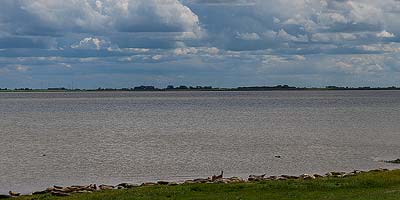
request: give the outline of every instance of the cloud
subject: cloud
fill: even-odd
[[[388,32],[385,30],[383,30],[383,31],[376,34],[378,36],[376,37],[385,38],[392,38],[396,36],[392,33]]]
[[[64,34],[68,32],[76,33],[95,32],[97,33],[106,32],[196,32],[200,30],[198,17],[187,7],[183,5],[177,0],[148,0],[144,1],[130,0],[25,0],[3,0],[0,10],[0,18],[3,23],[1,25],[5,30],[11,34],[28,35],[53,35]]]
[[[30,67],[25,66],[21,65],[16,65],[15,68],[16,71],[21,72],[25,72],[31,69],[30,68]]]
[[[83,39],[78,43],[71,45],[71,48],[76,49],[94,49],[98,50],[105,49],[111,50],[112,49],[112,45],[110,41],[108,41],[101,39],[92,37],[88,37]]]
[[[133,80],[140,84],[146,79],[150,85],[152,80],[169,80],[162,83],[172,83],[182,81],[181,77],[193,83],[205,83],[225,85],[290,83],[296,83],[308,85],[326,83],[326,80],[347,82],[356,85],[371,80],[384,84],[394,83],[400,70],[399,54],[400,50],[400,3],[396,0],[280,0],[273,1],[257,0],[2,0],[0,8],[0,57],[1,75],[0,84],[7,84],[4,74],[10,75],[6,80],[11,80],[15,76],[31,76],[33,85],[38,79],[69,80],[74,76],[81,77],[87,86],[97,86],[106,76],[111,84],[125,86],[121,77],[125,77],[125,83]]]
[[[237,38],[244,40],[259,40],[260,38],[260,36],[256,33],[237,33]]]

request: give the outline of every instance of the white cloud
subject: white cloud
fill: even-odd
[[[305,35],[303,35],[295,36],[288,33],[283,29],[282,29],[277,33],[277,37],[284,41],[301,42],[307,42],[308,40],[307,36]]]
[[[384,72],[385,68],[383,63],[384,57],[380,55],[353,55],[349,57],[345,57],[345,58],[338,61],[336,63],[337,68],[341,71],[349,74],[358,75],[378,74]]]
[[[21,65],[16,65],[15,68],[16,71],[21,72],[26,72],[30,70],[30,67]]]
[[[301,61],[305,61],[307,59],[302,55],[296,55],[294,56],[293,56],[295,60]]]
[[[376,37],[385,38],[392,38],[396,36],[392,33],[388,32],[385,30],[382,31],[382,32],[375,34],[378,36]]]
[[[175,55],[184,55],[191,54],[195,54],[199,51],[196,48],[192,47],[190,48],[178,48],[174,50]]]
[[[105,49],[111,49],[112,47],[112,45],[110,41],[108,41],[94,37],[90,37],[82,39],[79,43],[78,43],[71,45],[71,48],[76,49],[94,49],[98,50]]]
[[[314,35],[313,33],[311,40],[315,42],[334,42],[332,43],[339,42],[343,42],[347,41],[356,40],[358,39],[357,35],[353,33],[315,33]]]
[[[152,59],[156,61],[158,61],[162,59],[163,57],[163,55],[156,55],[152,56]]]
[[[259,40],[260,38],[260,36],[256,33],[237,33],[237,38],[244,40]]]
[[[215,55],[221,52],[220,51],[218,48],[214,47],[196,47],[198,48],[192,47],[186,47],[182,48],[177,48],[173,50],[174,54],[179,56],[180,55],[187,55],[196,54],[205,55],[203,54],[211,55]]]
[[[187,7],[183,5],[177,0],[21,0],[17,1],[13,0],[3,0],[0,10],[0,21],[14,20],[13,24],[7,24],[7,28],[9,32],[17,32],[20,34],[50,34],[70,32],[97,32],[97,33],[114,31],[121,32],[199,32],[200,30],[198,17]]]

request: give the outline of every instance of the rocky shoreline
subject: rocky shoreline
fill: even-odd
[[[266,176],[266,174],[258,175],[251,175],[246,179],[239,177],[235,177],[225,178],[222,171],[220,175],[214,175],[210,177],[206,178],[200,178],[191,180],[187,180],[182,182],[170,182],[166,181],[150,182],[139,184],[123,183],[116,185],[99,185],[93,184],[85,186],[80,186],[76,185],[72,186],[56,186],[50,187],[42,191],[37,191],[27,195],[50,194],[54,196],[69,196],[75,193],[90,193],[98,191],[109,190],[116,190],[129,189],[139,187],[154,186],[158,185],[173,186],[185,184],[221,184],[244,183],[249,182],[272,181],[282,181],[299,179],[302,180],[312,180],[320,178],[343,178],[351,176],[355,176],[363,173],[376,172],[385,172],[391,170],[381,168],[368,171],[357,170],[350,172],[329,172],[323,175],[317,174],[304,174],[297,176],[288,175],[272,176]],[[10,191],[9,194],[5,195],[0,194],[0,199],[12,198],[20,196],[21,194],[16,192]]]

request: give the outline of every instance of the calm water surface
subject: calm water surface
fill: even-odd
[[[382,167],[393,168],[399,166],[378,162],[384,159],[400,158],[400,91],[278,91],[276,92],[164,92],[44,93],[0,93],[0,193],[15,190],[27,193],[45,188],[54,184],[63,185],[98,183],[115,184],[122,182],[140,183],[145,181],[168,180],[180,181],[190,178],[206,177],[224,170],[227,176],[239,176],[246,177],[250,174],[262,174],[275,175],[284,174],[319,173],[331,171],[348,171],[356,169],[369,169]],[[277,154],[283,158],[274,158]]]

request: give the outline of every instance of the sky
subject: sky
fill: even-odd
[[[17,88],[21,87],[42,88],[54,87],[83,88],[109,87],[113,88],[132,87],[140,85],[154,85],[158,87],[169,85],[207,85],[219,87],[253,86],[286,84],[304,87],[321,87],[329,85],[346,86],[400,86],[400,19],[400,0],[395,0],[0,0],[0,88]]]

